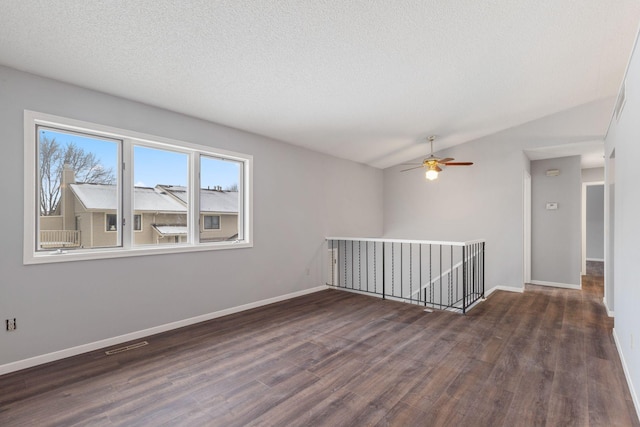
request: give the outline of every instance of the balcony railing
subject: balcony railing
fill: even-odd
[[[382,297],[421,305],[434,309],[449,310],[465,313],[475,303],[484,297],[484,240],[465,242],[452,242],[386,239],[351,238],[333,237],[327,239],[329,254],[330,271],[327,284],[339,289],[378,295]]]
[[[40,247],[44,249],[79,247],[80,245],[80,231],[72,230],[40,230]]]

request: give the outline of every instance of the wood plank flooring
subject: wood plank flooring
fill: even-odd
[[[112,356],[94,352],[0,377],[0,426],[460,426],[639,426],[611,334],[613,323],[602,306],[602,278],[585,277],[583,291],[528,286],[523,294],[497,291],[465,316],[444,312],[425,313],[420,307],[340,291],[328,290],[150,337],[148,346]]]

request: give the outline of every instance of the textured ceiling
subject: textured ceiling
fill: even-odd
[[[83,0],[0,0],[0,64],[165,108],[378,167],[386,167],[426,154],[425,135],[439,134],[438,149],[469,141],[601,98],[617,95],[634,41],[640,15],[640,2],[633,0],[504,0],[345,1],[341,0],[288,1],[198,0],[179,2],[173,0],[109,1]]]

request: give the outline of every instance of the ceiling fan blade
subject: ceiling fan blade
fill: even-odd
[[[439,158],[438,163],[445,164],[454,160],[454,158],[443,158],[445,159],[440,159]]]
[[[473,162],[446,162],[448,163],[443,163],[447,166],[468,166],[473,165]]]
[[[418,166],[417,166],[410,168],[402,170],[399,172],[403,172],[415,169],[422,168],[422,165]]]
[[[438,166],[436,164],[435,169],[437,172],[442,172],[442,169]]]

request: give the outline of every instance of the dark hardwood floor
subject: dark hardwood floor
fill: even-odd
[[[466,316],[445,312],[426,313],[419,307],[340,291],[328,290],[147,338],[150,345],[109,357],[98,351],[0,377],[0,426],[351,426],[571,426],[639,426],[611,334],[612,322],[602,306],[602,278],[586,277],[583,291],[528,286],[523,294],[497,291]]]
[[[595,261],[587,260],[586,263],[586,274],[590,276],[604,276],[604,262],[602,261]]]

